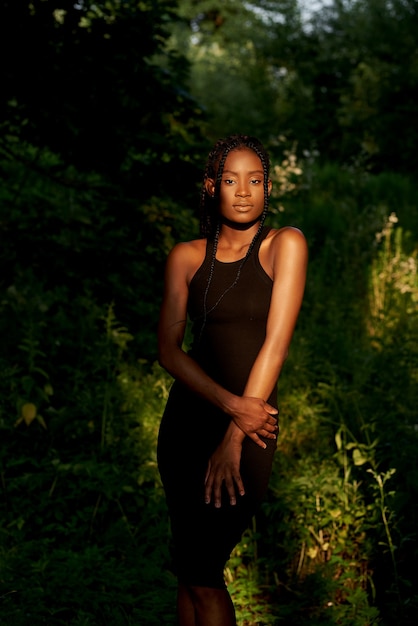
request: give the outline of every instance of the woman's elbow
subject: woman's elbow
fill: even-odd
[[[159,345],[158,348],[158,354],[157,356],[159,365],[164,369],[168,371],[170,366],[169,363],[170,363],[169,352],[163,346]]]
[[[176,358],[176,354],[178,351],[178,347],[170,345],[161,341],[158,346],[158,352],[157,356],[159,365],[164,369],[170,374],[172,374],[175,368]]]

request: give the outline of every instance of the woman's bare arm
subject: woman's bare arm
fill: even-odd
[[[253,365],[243,395],[255,396],[267,399],[276,385],[284,363],[287,357],[289,348],[301,306],[305,287],[308,255],[306,240],[300,230],[288,227],[277,232],[270,246],[273,271],[273,288],[266,330],[266,337],[262,347]]]

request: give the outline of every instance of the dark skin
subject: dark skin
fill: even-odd
[[[273,282],[272,296],[267,323],[265,340],[254,362],[242,396],[233,394],[210,378],[204,371],[182,348],[186,325],[187,305],[190,281],[204,259],[207,240],[200,239],[176,245],[168,256],[166,269],[165,286],[158,331],[160,363],[169,373],[229,416],[231,420],[222,442],[209,460],[205,480],[205,501],[220,508],[222,484],[226,487],[231,506],[236,504],[237,493],[243,496],[245,489],[240,473],[240,463],[243,439],[247,436],[264,449],[265,445],[260,437],[276,438],[278,411],[266,402],[275,387],[287,355],[302,301],[305,284],[308,253],[305,237],[298,229],[286,227],[277,230],[272,229],[261,245],[259,255],[260,263]],[[226,160],[221,183],[219,211],[222,220],[216,258],[224,263],[242,259],[258,229],[264,205],[263,169],[260,159],[250,148],[231,151]],[[226,589],[190,588],[180,585],[178,597],[179,626],[232,626],[236,624],[232,604]],[[205,183],[207,194],[214,195],[215,181],[208,178]],[[269,194],[272,186],[269,180]]]

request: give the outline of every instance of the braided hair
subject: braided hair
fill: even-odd
[[[268,210],[269,196],[268,188],[270,164],[269,155],[259,140],[252,136],[237,134],[219,140],[214,146],[208,157],[202,184],[200,199],[200,235],[214,241],[210,269],[203,301],[202,325],[200,330],[199,341],[205,326],[208,314],[215,309],[226,294],[235,287],[240,277],[242,268],[250,255],[262,230]],[[236,276],[233,282],[220,296],[213,306],[208,311],[207,306],[207,298],[213,275],[220,231],[221,217],[218,210],[221,184],[225,162],[229,153],[234,150],[251,149],[260,159],[263,169],[264,205],[258,230],[253,238],[247,251],[238,268]],[[215,187],[213,197],[208,193],[205,182],[209,178],[215,181]]]

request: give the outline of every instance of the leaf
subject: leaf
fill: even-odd
[[[315,546],[308,549],[307,552],[309,558],[314,559],[317,557],[318,553],[318,548],[319,547]]]
[[[356,447],[358,445],[354,442],[350,442],[348,443],[347,443],[345,447],[346,447],[346,450],[350,450]]]
[[[368,458],[362,454],[362,452],[357,448],[353,450],[353,461],[356,466],[360,466],[367,462]]]
[[[21,417],[25,422],[27,426],[29,426],[35,418],[37,414],[37,407],[32,403],[26,403],[22,406],[21,413]]]
[[[35,416],[37,420],[46,431],[47,429],[47,427],[44,418],[40,415],[39,414]]]
[[[52,386],[50,383],[46,383],[44,386],[44,390],[47,395],[50,396],[54,394],[54,391]]]
[[[342,444],[341,433],[339,429],[335,435],[335,439],[336,445],[338,450],[341,450]]]

